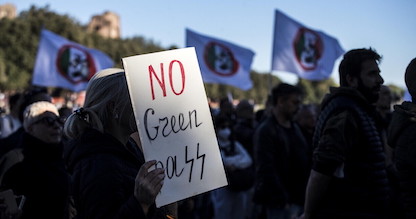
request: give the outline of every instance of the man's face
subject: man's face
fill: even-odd
[[[384,81],[380,74],[380,70],[376,61],[372,60],[365,60],[361,65],[361,70],[357,88],[364,96],[370,103],[374,103],[378,100],[380,88]]]
[[[279,106],[279,112],[283,113],[285,116],[286,117],[292,119],[298,111],[302,100],[301,95],[295,94],[291,94],[286,97],[282,98],[281,99],[278,104]]]

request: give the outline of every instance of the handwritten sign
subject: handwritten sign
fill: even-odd
[[[158,160],[157,166],[165,169],[166,177],[161,191],[156,200],[156,205],[159,207],[227,185],[226,177],[217,141],[196,55],[194,47],[122,58],[141,142],[146,160]]]

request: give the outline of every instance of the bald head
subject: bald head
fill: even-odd
[[[414,58],[407,67],[406,69],[405,76],[405,82],[409,92],[411,94],[412,98],[412,100],[416,100],[416,58]]]

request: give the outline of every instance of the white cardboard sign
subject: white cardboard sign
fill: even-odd
[[[227,185],[225,173],[214,129],[200,70],[197,59],[195,48],[187,48],[127,57],[122,59],[141,141],[146,161],[157,160],[157,167],[164,167],[166,175],[162,189],[156,200],[156,205],[159,207]]]

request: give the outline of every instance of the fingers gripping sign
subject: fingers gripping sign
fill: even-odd
[[[135,182],[135,188],[134,195],[141,205],[145,208],[153,204],[155,200],[157,195],[160,191],[163,185],[164,177],[165,179],[165,174],[164,169],[160,168],[156,168],[149,171],[157,162],[153,160],[145,163],[140,169],[136,177]]]

